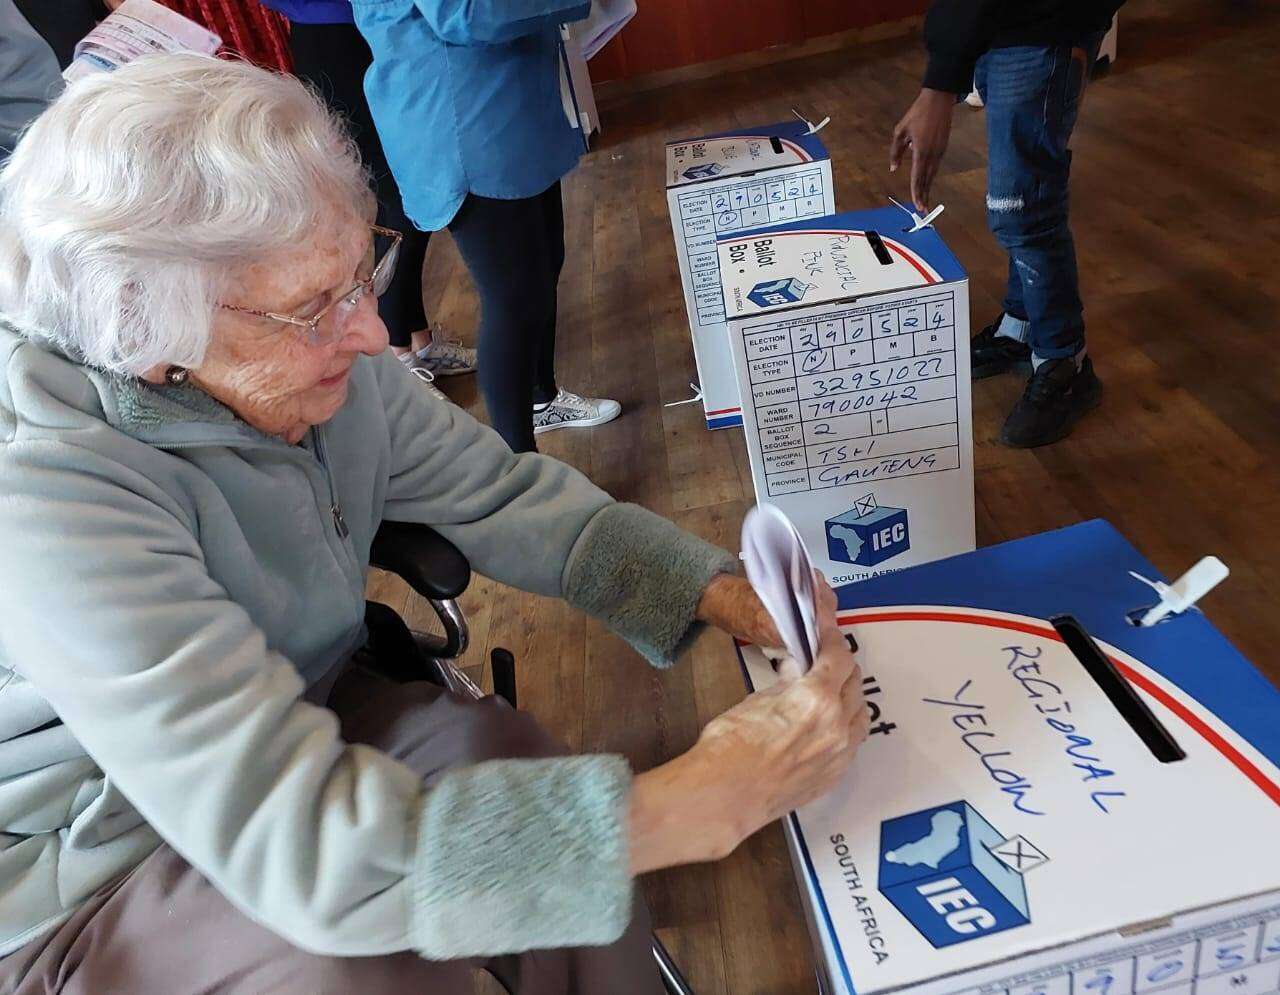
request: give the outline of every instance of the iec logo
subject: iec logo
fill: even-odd
[[[723,170],[723,166],[716,162],[711,162],[698,165],[692,166],[685,170],[683,174],[685,178],[690,180],[708,178],[713,177]]]
[[[786,278],[757,284],[746,296],[760,308],[796,303],[800,301],[811,286],[795,278]]]
[[[826,521],[825,525],[829,558],[833,560],[866,566],[872,566],[908,550],[910,546],[907,511],[901,508],[878,507],[872,493],[856,500],[854,508]]]
[[[1049,859],[1022,837],[1005,838],[967,803],[959,801],[882,822],[878,889],[936,949],[1028,924],[1031,918],[1023,874]]]

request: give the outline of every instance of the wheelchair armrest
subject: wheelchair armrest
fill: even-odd
[[[470,566],[468,560],[452,543],[429,526],[411,523],[383,521],[372,543],[370,559],[372,565],[399,575],[420,595],[430,600],[447,600],[457,598],[467,588],[470,578]]]

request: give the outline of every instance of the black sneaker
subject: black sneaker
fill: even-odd
[[[973,379],[981,379],[1007,372],[1024,365],[1030,366],[1031,350],[1027,345],[1014,339],[996,334],[1001,319],[997,319],[972,338],[970,343],[971,375]]]
[[[1055,442],[1067,436],[1076,420],[1100,401],[1103,385],[1095,374],[1090,358],[1086,356],[1078,372],[1072,357],[1044,361],[1030,378],[1022,396],[1004,423],[1000,439],[1007,446],[1018,448],[1032,448]]]

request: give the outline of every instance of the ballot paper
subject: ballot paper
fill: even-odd
[[[796,529],[781,511],[771,505],[757,505],[746,514],[742,534],[743,555],[747,577],[776,625],[789,655],[807,670],[813,664],[819,644],[815,602],[814,571],[810,557]]]
[[[222,45],[221,37],[198,24],[152,0],[126,0],[119,7],[100,23],[76,45],[74,59],[62,75],[68,83],[98,72],[112,71],[144,55],[190,52],[212,56]]]

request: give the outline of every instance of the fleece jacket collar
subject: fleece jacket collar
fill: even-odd
[[[77,368],[92,384],[99,395],[105,421],[114,428],[146,443],[164,448],[198,445],[258,446],[286,444],[256,430],[236,416],[232,410],[193,385],[154,385],[140,379],[111,373],[86,364],[81,358],[37,330],[23,327],[0,314],[0,326]]]

